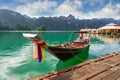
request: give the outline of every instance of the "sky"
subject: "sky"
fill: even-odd
[[[51,16],[55,17],[53,16],[68,16],[70,14],[76,17],[76,18],[83,19],[101,18],[109,18],[120,19],[120,0],[0,0],[0,9],[7,9],[15,11],[21,13],[22,15],[26,15],[30,17],[38,17],[44,16],[46,17]]]

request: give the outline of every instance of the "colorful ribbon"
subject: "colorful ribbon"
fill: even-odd
[[[47,45],[43,42],[39,42],[35,43],[34,53],[33,57],[39,61],[37,62],[43,62],[44,60],[44,52],[45,48]]]

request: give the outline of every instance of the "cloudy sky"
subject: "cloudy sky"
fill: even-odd
[[[120,0],[0,0],[0,9],[8,9],[16,11],[22,14],[23,14],[27,15],[31,17],[46,16],[68,16],[70,14],[74,15],[76,18],[83,19],[100,18],[111,18],[120,19]]]

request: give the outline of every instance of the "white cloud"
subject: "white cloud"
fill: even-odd
[[[77,16],[81,14],[82,13],[78,10],[81,10],[82,6],[82,2],[80,0],[76,0],[70,1],[71,0],[66,0],[56,8],[54,14],[60,16],[60,15],[69,16],[67,15],[71,14],[75,16]]]
[[[104,7],[99,10],[91,12],[84,13],[81,11],[82,5],[85,5],[80,1],[76,0],[72,2],[71,2],[68,0],[67,1],[63,1],[65,2],[63,3],[56,8],[55,13],[56,15],[61,16],[59,15],[69,16],[67,15],[71,14],[78,18],[83,19],[99,18],[111,18],[120,19],[120,4],[114,4],[114,6],[111,2],[106,5],[104,6],[106,7]],[[96,1],[100,2],[98,0]],[[77,1],[79,2],[74,2]]]
[[[89,14],[87,15],[90,19],[90,17],[93,18],[111,18],[120,19],[120,4],[112,5],[114,4],[110,3],[105,6],[105,7],[98,11],[94,12],[89,12]]]
[[[32,2],[32,0],[14,0],[15,2],[20,3],[25,3]]]
[[[102,5],[103,4],[105,0],[85,0],[85,2],[91,6],[95,6],[97,4]]]
[[[71,14],[78,18],[83,19],[99,18],[111,18],[120,19],[120,4],[114,4],[114,6],[111,2],[109,3],[99,10],[91,12],[87,12],[87,13],[82,12],[82,9],[86,9],[84,8],[83,7],[84,3],[83,5],[82,1],[78,0],[66,0],[62,3],[60,4],[56,4],[58,3],[54,1],[44,0],[39,0],[41,1],[37,1],[33,3],[28,3],[25,5],[17,6],[16,10],[21,13],[24,14],[25,14],[32,17],[35,16],[39,17],[40,16],[62,16],[60,15],[65,16],[69,16],[67,15]],[[91,0],[91,2],[93,1],[97,1],[94,3],[97,3],[102,4],[103,2],[103,0]]]
[[[9,9],[9,7],[5,6],[0,6],[0,9]]]
[[[45,0],[43,1],[38,1],[33,3],[29,3],[25,5],[17,6],[16,10],[21,13],[24,14],[28,15],[29,16],[39,16],[41,15],[39,14],[44,15],[44,13],[48,13],[51,12],[52,8],[56,7],[57,3],[55,1],[51,1]]]

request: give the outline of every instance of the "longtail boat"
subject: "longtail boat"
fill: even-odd
[[[59,59],[63,61],[65,61],[75,56],[86,48],[89,47],[89,39],[84,39],[83,36],[83,32],[75,41],[66,43],[67,44],[62,44],[55,46],[50,46],[43,41],[39,36],[40,35],[36,34],[23,33],[23,36],[26,37],[34,43],[36,44],[35,47],[36,50],[33,52],[36,54],[35,57],[36,59],[37,57],[38,61],[41,56],[42,55],[36,53],[40,53],[43,51],[41,50],[40,52],[39,48],[41,48],[41,47],[48,51],[48,52]]]

